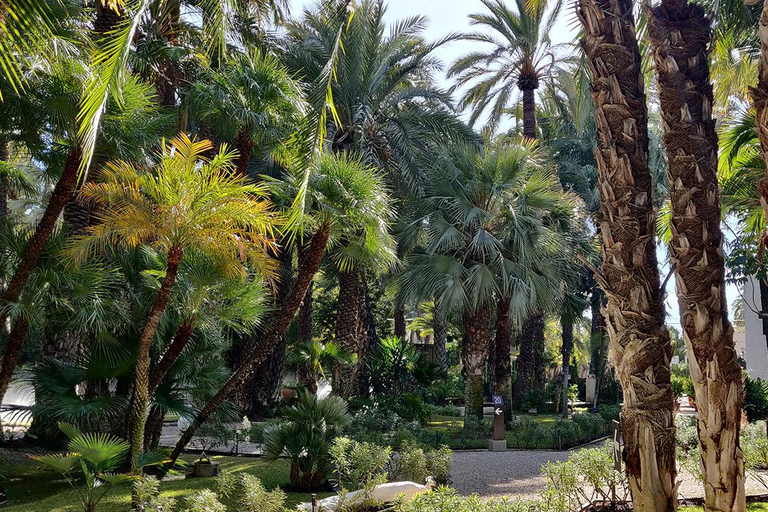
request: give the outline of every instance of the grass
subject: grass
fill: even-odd
[[[14,451],[0,449],[0,467],[6,479],[2,484],[8,496],[9,504],[2,507],[4,512],[67,512],[81,510],[76,493],[58,473],[41,466],[25,454]],[[283,459],[270,464],[258,458],[228,457],[211,457],[219,462],[222,470],[234,473],[247,473],[258,477],[268,490],[289,485],[289,463]],[[192,493],[207,488],[215,489],[215,480],[208,478],[188,478],[178,475],[174,477],[169,476],[161,484],[161,495],[174,497],[179,502]],[[131,489],[127,484],[109,489],[97,508],[99,512],[123,512],[130,509]],[[301,502],[310,501],[310,494],[288,492],[286,506],[291,509]],[[229,510],[238,510],[234,499],[221,501],[227,505]],[[181,457],[188,462],[196,460],[194,454]],[[317,493],[320,498],[328,496],[331,493]]]
[[[746,512],[768,512],[768,503],[748,503],[746,506]],[[703,507],[683,507],[679,508],[680,511],[691,512],[703,512]]]

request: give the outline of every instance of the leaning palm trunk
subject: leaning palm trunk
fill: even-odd
[[[676,509],[675,431],[670,377],[671,343],[664,322],[664,309],[656,256],[651,178],[648,165],[647,110],[631,0],[579,0],[578,14],[585,33],[584,46],[593,76],[592,98],[594,103],[597,129],[597,145],[595,153],[598,169],[603,247],[602,272],[595,276],[608,297],[605,312],[606,325],[611,341],[610,356],[624,391],[622,422],[627,477],[635,511],[666,511]]]
[[[700,6],[688,4],[686,0],[663,0],[661,5],[649,13],[649,30],[659,85],[661,112],[664,123],[664,141],[669,167],[672,238],[669,249],[675,272],[680,316],[699,413],[697,417],[701,461],[704,469],[705,510],[743,511],[745,507],[745,486],[744,464],[739,438],[743,392],[741,372],[734,346],[733,331],[727,315],[717,170],[718,141],[712,116],[713,95],[708,62],[708,48],[710,44],[710,21]]]
[[[324,251],[328,243],[329,234],[329,226],[322,225],[313,236],[305,259],[300,266],[297,278],[291,289],[280,302],[274,312],[266,323],[265,333],[259,344],[254,346],[246,355],[241,365],[233,373],[219,390],[199,412],[190,426],[183,432],[174,449],[170,458],[169,467],[172,468],[182,451],[192,438],[198,429],[224,402],[234,391],[241,387],[252,370],[269,357],[280,339],[286,332],[299,308],[313,278],[319,266]]]
[[[759,21],[758,33],[761,41],[761,49],[758,70],[758,87],[750,89],[756,116],[755,123],[762,150],[763,157],[766,162],[766,175],[758,182],[758,188],[763,209],[768,216],[768,2],[764,2],[762,11]],[[760,247],[765,248],[765,234]]]
[[[130,458],[132,470],[136,472],[138,459],[144,447],[144,433],[148,413],[150,377],[149,373],[150,361],[150,352],[160,320],[168,304],[175,281],[179,266],[183,256],[183,250],[178,247],[171,247],[169,250],[166,274],[150,309],[138,343],[133,397],[131,410],[128,420],[128,430],[131,448]]]
[[[469,308],[464,315],[464,335],[461,348],[462,368],[465,380],[465,417],[474,417],[482,420],[483,414],[483,391],[484,369],[489,345],[490,311],[484,307]]]
[[[82,154],[80,149],[78,145],[71,150],[66,160],[62,174],[51,195],[42,217],[27,245],[26,249],[3,293],[0,302],[6,304],[14,303],[18,301],[25,286],[46,246],[61,213],[75,188]],[[16,335],[9,337],[0,369],[0,404],[10,383],[12,375],[17,363],[25,336],[18,336],[19,330]],[[8,311],[7,307],[0,310],[0,329],[5,326],[8,316]]]

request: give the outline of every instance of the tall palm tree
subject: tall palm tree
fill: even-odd
[[[470,23],[481,30],[461,35],[462,39],[484,44],[485,48],[473,51],[457,60],[448,71],[448,77],[455,77],[458,87],[466,86],[459,104],[463,108],[472,108],[469,125],[474,125],[483,115],[487,115],[486,129],[495,132],[514,100],[513,90],[516,86],[522,94],[523,124],[523,135],[529,138],[537,138],[535,111],[535,92],[539,87],[541,81],[547,79],[555,69],[557,61],[555,54],[558,45],[551,44],[550,34],[560,13],[562,3],[543,0],[515,0],[513,8],[503,0],[480,0],[489,12],[470,14]]]
[[[292,322],[320,265],[323,254],[328,246],[334,246],[351,231],[375,234],[380,232],[381,219],[388,219],[391,214],[388,196],[383,192],[382,179],[376,171],[348,155],[322,155],[314,165],[305,190],[305,214],[302,218],[303,222],[297,227],[303,231],[295,236],[307,237],[308,245],[295,279],[290,288],[274,307],[273,312],[265,321],[264,334],[259,344],[251,348],[245,356],[241,365],[198,413],[193,422],[178,441],[171,455],[172,465],[199,428],[225,401],[232,393],[241,387],[254,368],[267,359]],[[299,175],[288,175],[285,180],[273,180],[273,193],[284,199],[285,204],[291,204],[291,200],[303,188],[304,174]]]
[[[676,508],[675,430],[673,420],[673,401],[669,369],[672,351],[669,334],[664,324],[664,311],[656,254],[652,184],[648,163],[648,129],[643,77],[631,1],[579,0],[577,13],[584,29],[584,49],[591,68],[593,84],[592,95],[598,134],[596,152],[601,210],[600,227],[603,243],[602,272],[595,275],[607,295],[606,326],[611,338],[611,358],[624,391],[622,422],[627,476],[634,506],[638,510],[670,510]]]
[[[756,87],[751,89],[752,103],[755,110],[755,125],[765,161],[768,162],[768,2],[764,2],[762,13],[759,19],[758,33],[761,41],[758,69],[758,82]],[[766,175],[757,183],[762,206],[768,216],[768,169]]]
[[[234,174],[235,153],[224,150],[210,160],[202,155],[211,149],[210,141],[194,142],[183,134],[164,146],[159,164],[150,172],[146,172],[127,162],[110,163],[101,173],[102,182],[85,184],[82,196],[105,208],[98,213],[99,223],[87,229],[85,234],[74,241],[73,250],[80,259],[110,244],[133,247],[146,243],[167,251],[167,267],[139,338],[131,414],[128,418],[132,466],[135,470],[143,445],[149,395],[150,352],[160,320],[168,304],[184,252],[195,249],[210,255],[231,275],[245,275],[244,263],[248,258],[268,274],[272,266],[268,253],[272,246],[271,235],[276,218],[269,210],[269,202],[259,198],[266,190],[249,184]]]
[[[742,373],[737,358],[725,295],[725,268],[717,170],[718,140],[712,115],[713,91],[709,70],[710,22],[702,7],[688,4],[687,0],[663,0],[661,5],[649,12],[649,32],[659,86],[661,113],[664,120],[664,143],[669,164],[671,226],[670,257],[675,270],[680,316],[696,398],[701,407],[697,420],[701,461],[704,467],[705,509],[743,510],[745,506],[745,476],[739,438],[743,397]]]

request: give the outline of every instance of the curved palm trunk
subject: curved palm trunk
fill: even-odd
[[[761,205],[768,216],[768,2],[764,2],[759,22],[758,33],[761,43],[761,49],[758,70],[758,82],[757,87],[751,89],[751,95],[756,114],[755,123],[762,150],[763,157],[766,162],[766,175],[758,183]]]
[[[222,387],[200,411],[195,418],[194,422],[185,430],[174,448],[169,465],[171,469],[183,450],[192,438],[197,430],[224,402],[234,391],[240,387],[254,368],[269,357],[278,341],[285,333],[289,327],[299,307],[320,264],[321,259],[328,242],[329,228],[324,225],[313,236],[306,258],[300,267],[296,281],[290,291],[280,303],[266,324],[265,334],[260,343],[251,349],[240,366],[228,379]]]
[[[511,361],[510,353],[511,347],[511,328],[509,311],[510,307],[510,298],[501,298],[497,303],[495,345],[495,363],[494,367],[495,381],[495,393],[503,396],[505,401],[505,416],[511,420],[512,404]]]
[[[26,249],[3,293],[1,303],[13,303],[18,301],[24,288],[48,242],[60,215],[71,195],[77,181],[78,171],[81,159],[80,147],[76,147],[71,151],[66,160],[62,174],[52,193],[42,217],[27,245]],[[7,344],[0,371],[0,404],[8,387],[19,356],[24,339],[17,336]],[[6,308],[0,315],[0,326],[5,326],[8,316]]]
[[[183,249],[178,247],[170,247],[165,277],[149,311],[146,322],[143,328],[138,342],[134,389],[131,412],[128,421],[131,450],[130,455],[131,467],[134,472],[138,469],[136,464],[144,445],[144,432],[148,413],[147,408],[149,401],[149,381],[150,351],[161,317],[167,306],[183,254]]]
[[[341,397],[349,397],[357,391],[358,374],[363,361],[362,349],[364,348],[366,336],[365,313],[365,295],[364,285],[361,279],[361,274],[357,268],[338,272],[339,285],[337,315],[335,330],[336,342],[344,349],[359,356],[357,364],[350,367],[341,363],[336,363],[334,370],[334,389]]]
[[[149,397],[153,396],[155,392],[168,372],[174,365],[181,355],[191,339],[194,332],[194,327],[196,323],[196,316],[194,316],[180,324],[171,342],[167,347],[154,367],[149,378],[148,395]]]
[[[666,511],[676,509],[675,431],[670,377],[671,343],[664,322],[664,308],[656,256],[652,186],[648,165],[647,110],[631,0],[579,0],[577,12],[584,29],[584,47],[593,76],[592,96],[597,127],[597,144],[595,155],[598,167],[603,253],[602,273],[595,276],[607,296],[606,327],[611,339],[610,356],[624,391],[622,429],[625,445],[626,473],[635,511]]]
[[[725,295],[725,277],[717,171],[718,142],[712,115],[713,96],[708,63],[708,48],[711,42],[710,21],[700,6],[688,4],[686,0],[663,0],[662,4],[649,13],[649,32],[656,65],[664,130],[664,141],[669,167],[672,239],[669,248],[675,271],[680,316],[699,413],[697,419],[701,460],[704,470],[705,510],[743,511],[745,507],[745,480],[743,456],[739,444],[739,436],[743,395],[742,376],[733,342],[733,329],[728,319]]]
[[[544,316],[540,313],[531,316],[524,322],[519,337],[519,355],[517,359],[517,376],[515,384],[513,403],[515,408],[520,408],[527,395],[536,387],[539,379],[537,367],[542,360],[542,354],[536,352],[543,351]]]
[[[483,392],[484,370],[489,342],[490,320],[491,313],[487,308],[467,309],[464,315],[464,336],[461,347],[462,369],[465,380],[465,417],[483,418]]]
[[[568,395],[570,375],[570,362],[573,345],[573,321],[565,315],[561,317],[562,355],[562,373],[563,379],[562,416],[567,419],[569,406],[568,399]]]

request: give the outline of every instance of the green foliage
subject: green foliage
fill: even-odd
[[[440,487],[434,492],[421,495],[412,500],[396,504],[393,508],[394,512],[535,512],[539,510],[537,502],[515,498],[501,498],[488,500],[475,495],[468,497],[461,496],[455,489]]]
[[[359,407],[352,416],[350,423],[344,429],[344,435],[360,442],[367,441],[382,446],[388,446],[398,450],[404,441],[413,439],[414,432],[419,431],[420,425],[416,422],[408,421],[398,415],[395,411],[376,402],[358,400],[354,402]]]
[[[167,496],[159,496],[160,482],[154,477],[149,475],[145,475],[133,482],[133,494],[136,498],[137,508],[140,512],[166,512],[171,511],[175,508],[176,502],[174,498]]]
[[[333,468],[330,450],[334,439],[340,435],[342,427],[349,422],[346,402],[341,398],[333,396],[321,399],[306,392],[300,392],[297,403],[282,410],[285,420],[265,432],[264,453],[265,460],[277,460],[285,451],[291,460],[291,484],[304,489],[316,488],[326,481]]]
[[[684,395],[695,399],[695,394],[692,381],[690,374],[688,365],[685,363],[680,363],[672,366],[671,371],[671,378],[673,394],[676,399]]]
[[[73,426],[60,423],[60,428],[70,439],[68,446],[68,452],[64,454],[59,453],[32,457],[36,460],[62,474],[77,492],[83,509],[87,512],[93,512],[109,486],[127,482],[133,480],[132,476],[120,474],[115,472],[124,460],[129,448],[128,442],[108,434],[81,433]],[[81,473],[84,484],[84,488],[77,487],[76,483],[79,479],[77,473]]]
[[[206,489],[197,492],[185,498],[186,505],[182,512],[227,512],[227,507],[218,500],[216,493],[210,490]]]
[[[272,491],[267,491],[259,479],[251,475],[244,474],[241,478],[241,488],[238,503],[238,510],[245,512],[289,512],[285,506],[286,494],[279,488]]]
[[[598,409],[598,414],[602,417],[604,421],[609,422],[613,420],[619,420],[621,412],[621,405],[600,405]]]
[[[462,417],[461,410],[456,406],[452,405],[448,405],[440,406],[430,405],[428,409],[432,416],[437,416]]]
[[[753,379],[745,375],[744,388],[745,392],[744,399],[744,403],[743,407],[747,414],[748,421],[753,422],[768,419],[768,383],[758,379]]]
[[[339,437],[334,442],[330,452],[337,475],[343,487],[350,490],[367,489],[386,481],[386,467],[392,454],[391,447],[383,447],[367,442],[358,442],[345,437]]]
[[[402,447],[399,453],[400,463],[400,470],[397,478],[410,480],[417,483],[425,482],[426,478],[430,476],[434,477],[436,482],[441,485],[446,485],[450,484],[450,472],[452,461],[452,451],[448,447],[443,445],[436,449],[426,449],[419,447],[414,444],[408,443]]]

